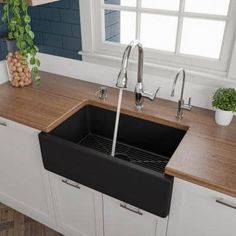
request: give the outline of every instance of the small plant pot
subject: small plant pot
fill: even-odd
[[[233,112],[231,111],[225,111],[220,109],[216,109],[215,116],[215,120],[217,124],[222,126],[226,126],[230,125],[231,122],[233,118]]]

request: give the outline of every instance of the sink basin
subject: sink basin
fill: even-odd
[[[118,199],[152,213],[161,217],[166,217],[169,212],[173,181],[173,177],[164,174],[164,170],[166,165],[184,136],[186,131],[155,123],[123,114],[121,114],[118,135],[118,140],[115,157],[111,156],[112,141],[114,130],[116,112],[88,105],[83,108],[51,132],[47,133],[41,132],[39,136],[44,166],[48,170]]]

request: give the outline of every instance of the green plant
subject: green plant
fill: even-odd
[[[7,24],[8,30],[8,40],[16,40],[16,45],[19,50],[20,54],[22,58],[26,63],[28,60],[32,68],[32,76],[38,84],[40,80],[39,71],[40,61],[35,57],[38,51],[38,47],[34,43],[34,33],[33,33],[30,25],[31,19],[28,13],[28,0],[4,0],[5,6],[4,4],[3,11],[2,22]]]
[[[225,111],[231,111],[236,112],[236,90],[233,88],[219,88],[214,94],[212,102],[213,107],[218,108]]]

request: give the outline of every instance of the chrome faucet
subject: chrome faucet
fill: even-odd
[[[160,88],[159,88],[153,93],[145,92],[143,88],[143,64],[144,52],[142,44],[139,41],[135,40],[130,43],[125,50],[123,56],[121,65],[121,69],[118,76],[117,80],[116,87],[121,88],[126,88],[128,79],[127,74],[128,63],[129,61],[130,55],[133,49],[137,47],[138,49],[138,65],[137,82],[135,88],[135,105],[138,110],[141,110],[143,106],[143,97],[147,98],[152,101],[156,98],[156,94],[157,94]]]
[[[183,77],[182,84],[181,95],[179,101],[178,99],[177,113],[176,115],[177,119],[182,119],[183,117],[183,110],[188,110],[189,112],[192,108],[191,101],[191,96],[189,99],[188,104],[185,104],[183,97],[185,84],[186,73],[184,69],[182,68],[180,68],[177,73],[174,81],[172,90],[171,95],[173,97],[174,97],[176,84],[179,77],[182,72]]]

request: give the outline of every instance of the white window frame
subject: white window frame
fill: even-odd
[[[236,78],[236,70],[234,69],[236,54],[236,42],[235,38],[236,22],[236,0],[231,0],[228,15],[226,16],[211,15],[194,13],[183,13],[184,0],[180,0],[181,2],[179,12],[154,9],[142,9],[142,12],[164,14],[177,16],[181,15],[178,25],[178,28],[182,27],[183,20],[183,16],[195,17],[199,18],[221,20],[227,20],[225,28],[225,33],[222,45],[220,60],[182,54],[176,55],[175,53],[145,48],[145,66],[151,68],[159,68],[165,75],[167,71],[172,71],[181,66],[194,72],[198,72],[210,74],[216,76],[218,80],[221,77],[227,77]],[[83,60],[91,62],[98,62],[98,63],[118,66],[122,55],[126,45],[105,41],[105,32],[104,11],[107,9],[112,10],[137,11],[136,7],[129,7],[109,4],[104,4],[103,0],[81,0],[80,5],[82,40],[83,51],[81,53],[83,56]],[[140,21],[141,11],[138,10],[138,14],[137,21]],[[181,41],[181,35],[177,33],[177,41]],[[137,31],[138,33],[140,24],[137,24]],[[177,46],[176,51],[180,50]],[[139,4],[142,2],[138,0]]]

